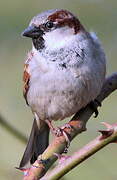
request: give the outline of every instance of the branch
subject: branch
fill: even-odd
[[[60,156],[60,163],[52,170],[43,177],[42,176],[41,180],[57,180],[64,176],[67,173],[75,167],[87,159],[101,149],[110,143],[114,143],[113,142],[117,143],[117,124],[110,125],[105,123],[107,127],[107,129],[108,130],[104,130],[100,131],[101,133],[102,134],[88,144],[73,154],[72,156],[68,157],[65,158],[65,157]],[[108,126],[109,126],[111,127],[108,128]]]
[[[43,176],[51,166],[57,159],[57,158],[54,154],[54,153],[61,154],[64,152],[66,145],[66,141],[64,136],[59,136],[61,137],[55,137],[51,144],[48,147],[41,156],[39,156],[37,161],[32,165],[30,169],[25,170],[25,175],[23,179],[24,180],[37,180]],[[64,130],[68,135],[70,140],[71,140],[78,134],[86,130],[86,124],[88,120],[91,116],[93,114],[93,110],[91,109],[89,105],[87,105],[84,109],[80,110],[71,120],[68,124],[72,127],[71,129],[62,127]],[[101,92],[100,94],[96,99],[100,102],[101,102],[115,90],[117,89],[117,73],[115,73],[106,79]]]
[[[4,128],[11,134],[22,142],[25,143],[27,142],[27,139],[25,135],[24,135],[16,129],[3,118],[1,114],[0,116],[0,123],[3,128]]]

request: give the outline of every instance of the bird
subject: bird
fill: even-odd
[[[73,115],[83,108],[88,104],[94,100],[99,94],[103,85],[105,79],[106,71],[106,56],[100,41],[97,36],[94,32],[88,32],[82,24],[77,16],[67,10],[61,9],[52,9],[41,13],[33,17],[27,28],[23,31],[22,35],[32,39],[32,50],[28,54],[25,61],[24,65],[23,82],[23,94],[27,104],[31,109],[34,116],[34,119],[31,132],[27,146],[22,159],[19,166],[20,168],[24,167],[28,163],[33,164],[39,155],[43,153],[48,146],[49,142],[49,132],[52,128],[54,130],[52,123],[53,121],[62,120]]]

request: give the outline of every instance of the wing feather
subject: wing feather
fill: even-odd
[[[33,52],[32,51],[28,53],[28,56],[25,62],[24,67],[23,80],[23,95],[26,101],[26,102],[28,106],[27,95],[29,88],[30,78],[29,67],[29,63],[32,59],[33,56]]]

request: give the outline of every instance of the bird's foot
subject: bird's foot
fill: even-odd
[[[63,135],[62,132],[61,128],[58,127],[56,128],[55,129],[52,123],[52,121],[48,120],[46,120],[46,122],[48,125],[50,129],[50,130],[52,133],[53,134],[58,137]]]
[[[46,122],[48,125],[52,133],[53,134],[58,137],[62,136],[62,134],[65,138],[66,142],[67,143],[65,148],[64,153],[67,153],[68,151],[68,149],[70,145],[70,140],[67,133],[66,133],[64,129],[66,128],[70,128],[71,130],[71,126],[69,124],[65,124],[62,128],[56,127],[58,128],[54,128],[52,124],[52,121],[48,120],[46,120]]]
[[[66,133],[64,129],[66,128],[71,130],[72,128],[70,124],[68,123],[66,123],[61,129],[63,130],[63,134],[65,138],[67,143],[65,149],[64,148],[64,153],[67,153],[68,151],[68,149],[70,145],[70,138],[67,133]]]
[[[67,123],[62,127],[62,129],[69,128],[67,129],[72,129],[71,125],[68,123]]]
[[[52,132],[55,136],[59,137],[63,135],[62,129],[58,127],[54,128]]]
[[[95,115],[94,117],[96,118],[97,117],[99,113],[97,107],[100,106],[101,108],[101,104],[98,100],[94,99],[96,100],[90,102],[89,104],[92,110],[94,111]]]

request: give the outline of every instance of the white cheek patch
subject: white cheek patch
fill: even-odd
[[[45,45],[48,50],[50,49],[51,50],[59,49],[67,45],[69,45],[69,44],[72,40],[74,37],[74,29],[72,28],[70,28],[66,26],[67,27],[61,27],[63,28],[56,29],[50,32],[45,33],[45,35],[43,37],[45,41]]]

